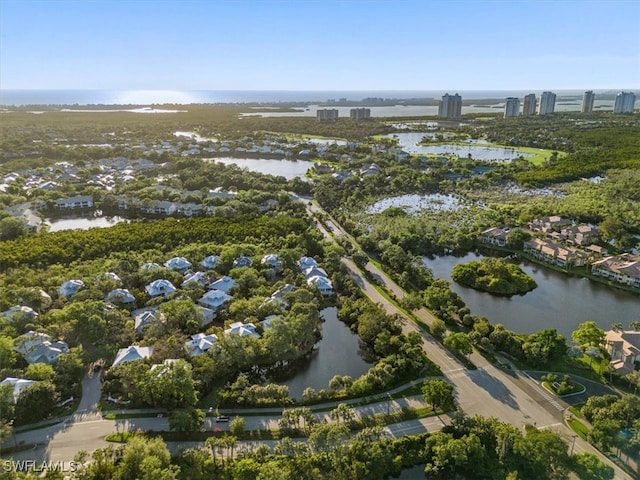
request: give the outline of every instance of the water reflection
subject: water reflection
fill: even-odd
[[[460,296],[470,309],[472,314],[487,317],[493,324],[502,323],[509,329],[519,333],[532,333],[547,328],[554,328],[569,339],[579,323],[593,319],[602,329],[609,329],[613,323],[620,322],[626,326],[633,321],[637,321],[640,310],[640,296],[603,285],[581,277],[574,277],[527,262],[521,262],[519,266],[537,282],[538,288],[524,295],[509,297],[499,297],[465,287],[452,282],[452,289]],[[424,259],[424,263],[432,270],[435,278],[441,278],[451,281],[451,271],[456,264],[480,260],[484,256],[471,253],[462,257],[448,256]]]
[[[322,339],[317,345],[317,350],[312,356],[308,363],[301,367],[291,379],[281,383],[288,386],[290,395],[295,398],[301,398],[303,391],[309,387],[319,390],[328,388],[329,381],[336,375],[348,375],[355,379],[366,373],[371,366],[359,354],[359,337],[355,334],[343,323],[337,319],[337,307],[330,307],[322,310],[321,315],[325,321],[322,325]]]
[[[234,164],[241,168],[245,168],[248,170],[265,174],[284,177],[288,180],[295,178],[304,178],[307,171],[313,167],[313,162],[309,161],[299,160],[295,161],[289,160],[250,158],[218,157],[214,158],[204,159],[213,162],[218,162],[227,165]]]

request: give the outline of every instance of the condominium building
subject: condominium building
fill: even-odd
[[[371,117],[371,109],[367,108],[354,108],[350,110],[350,118],[355,120],[359,120],[368,119]]]
[[[635,97],[635,93],[631,92],[619,92],[616,97],[614,107],[614,113],[634,113]]]
[[[525,96],[524,99],[523,110],[522,115],[524,116],[535,115],[536,111],[536,94],[532,93]]]
[[[554,113],[555,108],[556,94],[552,92],[546,91],[542,93],[540,103],[539,114],[542,115],[550,114]]]
[[[320,122],[334,122],[338,120],[338,109],[317,109],[317,120]]]
[[[585,91],[583,97],[581,111],[583,113],[588,113],[592,112],[595,98],[595,93],[594,95],[593,91],[589,90],[590,91]]]
[[[453,119],[457,119],[461,118],[462,100],[461,96],[456,93],[456,94],[452,96],[446,93],[439,102],[438,113],[439,118]]]
[[[518,98],[514,97],[507,97],[505,105],[504,118],[514,118],[519,116],[520,102]]]

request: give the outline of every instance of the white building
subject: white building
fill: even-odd
[[[504,118],[515,118],[519,116],[520,106],[520,102],[518,98],[514,97],[507,97],[505,105]]]
[[[635,105],[635,93],[631,92],[626,92],[620,91],[616,96],[614,107],[614,113],[633,113]]]
[[[457,93],[452,96],[447,93],[442,98],[439,102],[438,111],[438,115],[440,118],[453,119],[457,119],[461,118],[462,100],[461,96]]]
[[[524,97],[524,99],[522,115],[525,116],[535,115],[536,111],[536,104],[537,102],[535,93],[530,93]]]
[[[595,98],[595,93],[594,95],[593,91],[589,90],[590,91],[585,91],[583,96],[581,110],[582,113],[589,113],[593,111],[594,102]]]
[[[542,93],[541,98],[539,112],[540,116],[541,115],[553,114],[555,110],[556,94],[552,92],[546,91]]]

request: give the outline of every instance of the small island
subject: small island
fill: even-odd
[[[482,291],[497,295],[511,296],[517,294],[523,294],[532,290],[537,287],[536,281],[523,271],[517,265],[509,263],[502,258],[483,258],[482,260],[456,265],[452,271],[452,279],[458,283]]]

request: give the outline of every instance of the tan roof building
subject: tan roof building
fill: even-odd
[[[611,330],[606,332],[605,342],[607,350],[611,357],[611,363],[617,373],[623,374],[635,370],[635,362],[640,362],[640,331],[630,330],[625,330],[619,331]]]

